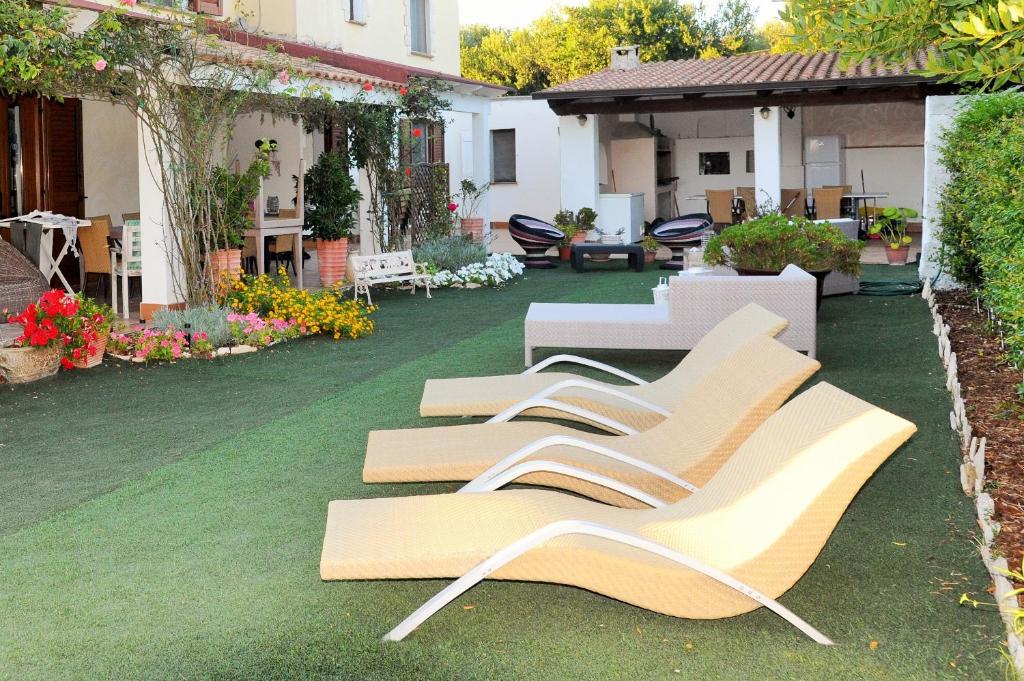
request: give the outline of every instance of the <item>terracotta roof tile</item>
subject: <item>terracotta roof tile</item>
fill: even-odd
[[[924,67],[926,52],[922,51],[903,64],[891,66],[879,60],[872,60],[848,65],[847,69],[840,69],[840,59],[837,53],[785,54],[754,53],[705,60],[697,59],[642,63],[638,68],[625,70],[608,69],[538,92],[541,98],[556,97],[564,93],[598,93],[619,91],[720,89],[725,90],[748,89],[761,89],[773,85],[793,83],[827,83],[841,85],[845,79],[882,79],[913,76],[913,71]]]

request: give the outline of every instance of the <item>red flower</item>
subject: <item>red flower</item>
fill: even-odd
[[[74,365],[72,361],[66,357],[62,357],[60,361],[62,367],[66,370],[70,370],[74,368]]]
[[[412,172],[411,168],[405,168],[404,173],[407,177],[411,176]]]
[[[403,96],[407,94],[409,90],[405,87],[400,87],[399,90],[399,94]]]
[[[72,352],[72,357],[75,359],[80,359],[81,357],[81,349],[79,348],[74,348]]]
[[[458,204],[454,203],[451,203],[447,204],[447,209],[451,212],[455,212],[458,208]]]
[[[368,92],[373,90],[373,85],[371,82],[367,82],[363,84],[362,88],[363,90]]]
[[[412,131],[412,136],[417,138],[421,137],[423,133],[421,128],[414,128]]]

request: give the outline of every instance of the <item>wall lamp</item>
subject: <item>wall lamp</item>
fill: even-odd
[[[588,120],[588,119],[587,115],[583,114],[579,114],[577,117],[578,122],[581,127],[585,126]]]
[[[788,119],[792,120],[795,116],[795,109],[792,107],[787,107],[784,109]]]
[[[759,112],[762,119],[768,120],[771,114],[771,110],[768,106],[763,106]]]

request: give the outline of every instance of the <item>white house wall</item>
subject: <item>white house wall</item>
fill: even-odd
[[[924,206],[922,232],[922,255],[919,271],[921,278],[937,279],[940,271],[935,259],[938,244],[936,233],[939,228],[941,217],[939,205],[944,187],[949,178],[948,171],[940,164],[941,146],[941,138],[943,134],[953,122],[957,113],[964,101],[964,96],[951,95],[926,97],[925,110],[924,135],[925,140],[923,181]],[[955,287],[956,283],[950,276],[943,276],[933,283],[939,288]]]
[[[136,118],[126,107],[105,102],[83,100],[82,106],[84,190],[86,195],[85,216],[110,215],[115,225],[122,224],[121,214],[139,212],[139,159]]]
[[[561,172],[559,145],[558,119],[546,102],[522,97],[497,99],[492,103],[489,130],[515,129],[516,133],[516,182],[493,184],[490,191],[492,220],[506,223],[510,215],[518,213],[534,216],[544,220],[551,220],[560,207],[559,191]]]

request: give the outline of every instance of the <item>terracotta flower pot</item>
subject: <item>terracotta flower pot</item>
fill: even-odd
[[[888,263],[890,266],[898,266],[905,265],[908,259],[910,246],[903,246],[897,249],[893,249],[886,244],[885,251]]]
[[[587,229],[580,229],[576,232],[572,238],[572,243],[581,243],[585,242],[586,238],[589,228]]]
[[[571,258],[571,247],[565,246],[559,246],[558,248],[559,260],[564,261],[569,261]]]
[[[646,264],[650,264],[655,262],[656,257],[657,253],[656,251],[644,251],[644,260]]]
[[[237,249],[219,249],[210,253],[210,276],[212,281],[217,285],[225,278],[232,280],[240,278],[242,272],[241,259],[241,248]]]
[[[461,227],[463,235],[468,235],[474,243],[483,243],[483,218],[477,217],[461,218]]]
[[[78,359],[72,358],[72,363],[76,369],[83,369],[92,368],[102,363],[109,335],[105,333],[100,335],[100,338],[94,346],[95,350],[94,354],[90,356],[84,356],[85,350],[83,347],[83,356]]]
[[[336,240],[327,240],[317,239],[317,249],[319,261],[320,281],[322,286],[328,287],[345,280],[348,252],[348,241],[347,236]]]
[[[44,348],[26,347],[18,347],[0,348],[0,379],[8,383],[17,384],[30,382],[54,375],[59,370],[62,347],[56,345]]]

